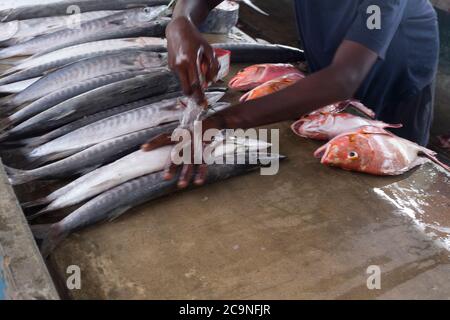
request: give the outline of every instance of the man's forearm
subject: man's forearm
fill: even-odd
[[[188,19],[198,27],[206,18],[208,14],[212,9],[224,0],[179,0],[174,10],[173,17],[175,19],[180,17],[184,17]]]
[[[333,80],[331,79],[339,77],[333,69],[329,68],[316,73],[281,91],[261,98],[256,100],[252,100],[229,108],[218,113],[217,118],[222,126],[229,128],[243,128],[243,129],[265,125],[288,120],[294,120],[305,114],[327,105],[350,98],[347,92],[341,88],[340,79]]]

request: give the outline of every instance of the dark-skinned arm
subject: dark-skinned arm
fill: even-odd
[[[209,43],[203,37],[198,30],[198,26],[205,20],[209,12],[216,6],[222,2],[222,0],[180,0],[175,7],[172,20],[166,29],[166,33],[168,53],[168,60],[170,68],[177,73],[180,80],[183,91],[185,95],[194,97],[200,105],[205,102],[205,98],[201,86],[197,64],[198,58],[207,82],[213,82],[218,72],[219,66],[213,50]]]
[[[333,62],[330,66],[320,71],[277,93],[237,105],[222,111],[204,122],[204,129],[213,128],[240,128],[245,129],[295,119],[318,108],[340,101],[352,98],[370,71],[377,60],[378,55],[366,47],[351,41],[344,41],[336,52]]]

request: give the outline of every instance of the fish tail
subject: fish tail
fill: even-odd
[[[0,122],[0,131],[4,131],[10,127],[13,123],[11,119],[8,116],[7,118],[1,119]]]
[[[23,203],[21,203],[21,206],[24,208],[29,208],[41,206],[49,204],[52,201],[48,200],[46,197],[37,200]],[[36,213],[41,215],[47,211],[44,212],[45,209],[43,209],[38,213]],[[42,211],[42,213],[40,212]]]
[[[45,136],[39,136],[41,137],[36,137],[19,140],[15,142],[15,143],[20,145],[24,147],[21,149],[26,149],[39,146],[49,141],[50,140],[43,137]]]
[[[5,131],[6,132],[1,132],[0,135],[0,143],[5,141],[8,140],[9,136],[10,136],[9,132]]]
[[[34,236],[40,243],[39,247],[44,258],[48,257],[59,244],[67,237],[67,233],[63,232],[59,224],[41,224],[39,225],[32,225],[31,229]]]
[[[352,106],[350,107],[352,107],[358,111],[372,119],[375,119],[376,115],[374,111],[363,104],[360,101],[356,100],[349,100],[347,105],[346,107]]]
[[[32,181],[36,178],[31,175],[30,175],[28,171],[24,170],[17,169],[6,166],[4,166],[6,171],[8,175],[8,178],[12,186],[24,184]]]
[[[0,99],[0,106],[3,108],[1,109],[5,109],[5,112],[9,112],[14,106],[12,102],[12,95],[8,95],[8,96],[1,98]]]

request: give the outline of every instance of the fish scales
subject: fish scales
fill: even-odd
[[[46,110],[14,127],[2,139],[12,139],[44,133],[103,110],[113,108],[123,104],[158,95],[173,92],[179,90],[179,85],[172,73],[166,70],[158,70],[147,74],[141,75],[125,80],[112,83],[92,90],[67,100]],[[92,101],[97,101],[93,105]]]
[[[132,9],[99,19],[86,22],[81,24],[79,28],[61,30],[45,35],[34,38],[20,44],[0,50],[0,59],[10,58],[16,56],[30,55],[38,53],[43,54],[67,47],[83,43],[102,40],[140,36],[163,36],[165,28],[171,19],[157,18],[166,8],[154,7],[155,9]]]
[[[165,40],[159,38],[142,37],[136,38],[117,39],[97,41],[82,44],[62,49],[40,56],[33,56],[4,72],[3,76],[0,80],[0,84],[11,83],[39,76],[48,71],[60,68],[74,62],[85,59],[116,53],[140,50],[149,51],[156,51],[161,52],[165,50]]]

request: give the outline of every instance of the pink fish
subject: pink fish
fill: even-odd
[[[280,77],[284,76],[288,74],[298,74],[303,76],[305,75],[291,64],[258,64],[246,68],[238,72],[238,74],[230,80],[229,85],[230,88],[235,90],[244,91],[251,90],[267,82]]]
[[[376,175],[400,175],[430,160],[431,160],[450,172],[450,167],[440,161],[436,157],[436,153],[426,148],[420,146],[408,140],[399,137],[381,128],[374,126],[365,126],[353,131],[342,134],[336,137],[315,152],[315,157],[321,158],[321,163],[330,166],[338,167],[345,170],[361,172]]]
[[[292,73],[287,75],[274,79],[263,84],[257,87],[251,91],[241,97],[240,101],[243,102],[260,98],[267,95],[272,94],[288,87],[292,85],[298,81],[304,78],[304,76],[300,74],[296,73]]]
[[[400,124],[389,124],[379,121],[368,119],[347,113],[339,113],[351,106],[355,108],[368,116],[373,117],[374,115],[373,111],[356,101],[345,101],[345,102],[328,106],[315,111],[310,114],[303,117],[292,125],[292,130],[298,135],[305,138],[320,140],[329,140],[343,133],[355,130],[360,127],[369,125],[381,128],[399,128],[403,126]]]

